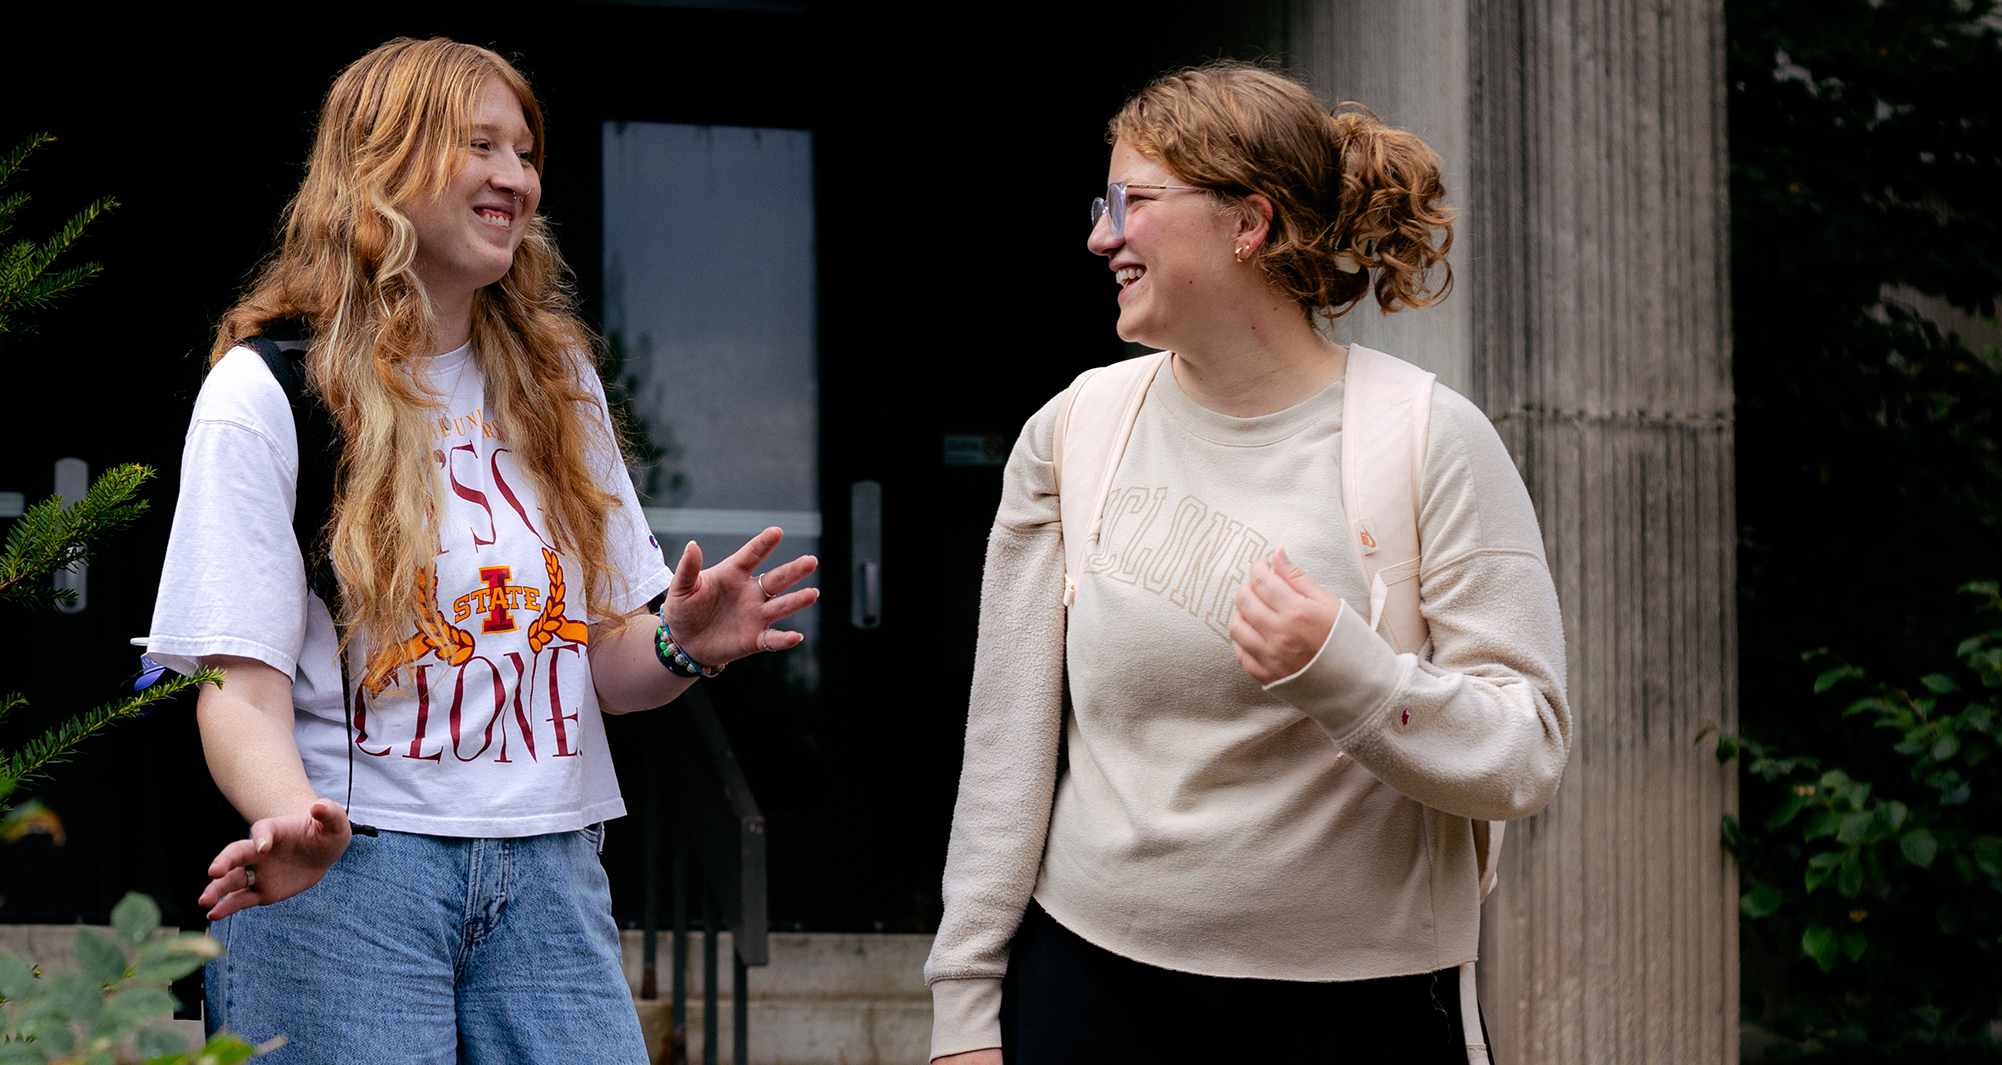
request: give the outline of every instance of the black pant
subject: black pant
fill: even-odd
[[[1462,1024],[1457,970],[1359,981],[1319,982],[1213,977],[1161,969],[1113,954],[1088,942],[1054,920],[1032,900],[1013,942],[1002,1002],[1004,1058],[1010,1065],[1093,1065],[1238,1062],[1429,1063],[1464,1065],[1468,1060]]]

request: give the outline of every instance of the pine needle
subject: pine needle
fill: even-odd
[[[22,783],[46,776],[47,767],[67,760],[76,746],[91,736],[120,721],[141,716],[158,703],[201,683],[222,683],[223,671],[205,667],[188,676],[164,677],[146,689],[116,703],[105,705],[71,718],[30,741],[0,762],[0,794],[12,791]]]
[[[94,541],[129,524],[148,509],[147,502],[131,498],[140,485],[155,473],[144,465],[128,464],[109,469],[98,477],[81,500],[70,506],[58,495],[32,505],[13,522],[0,553],[0,600],[31,608],[75,600],[74,590],[59,591],[46,578],[57,571],[90,559]]]
[[[116,200],[106,196],[92,203],[41,244],[26,239],[0,249],[0,335],[32,331],[32,314],[46,309],[56,299],[78,287],[102,271],[102,263],[87,262],[51,273],[56,261],[82,239],[87,229],[99,216],[117,206]],[[29,155],[55,139],[46,133],[30,136],[0,160],[0,189],[20,171]],[[30,199],[26,193],[14,192],[0,199],[0,235],[11,231],[13,214]]]

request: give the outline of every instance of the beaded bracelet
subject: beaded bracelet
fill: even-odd
[[[712,678],[721,673],[725,667],[721,666],[710,667],[702,665],[690,656],[674,638],[664,619],[657,626],[654,645],[658,659],[673,674],[687,679]]]

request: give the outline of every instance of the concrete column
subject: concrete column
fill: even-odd
[[[1484,407],[1508,443],[1535,498],[1566,619],[1576,740],[1565,783],[1551,808],[1509,831],[1501,884],[1485,915],[1482,970],[1484,1011],[1500,1063],[1737,1062],[1737,876],[1719,841],[1719,816],[1736,810],[1736,778],[1693,741],[1706,724],[1736,730],[1735,549],[1722,23],[1720,0],[1335,0],[1295,5],[1284,47],[1328,99],[1356,98],[1426,137],[1444,154],[1462,219],[1454,258],[1461,288],[1445,306],[1377,323],[1364,314],[1343,333],[1424,363]]]

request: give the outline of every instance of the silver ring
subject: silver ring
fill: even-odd
[[[767,640],[771,630],[768,629],[761,632],[759,639],[759,645],[762,650],[768,653],[774,652],[774,649],[769,646]]]
[[[757,574],[754,577],[761,591],[766,599],[774,598],[776,594],[771,592],[766,589],[763,583],[763,574]]]
[[[255,869],[251,866],[245,866],[244,868],[246,879],[245,890],[255,889],[256,880]]]

